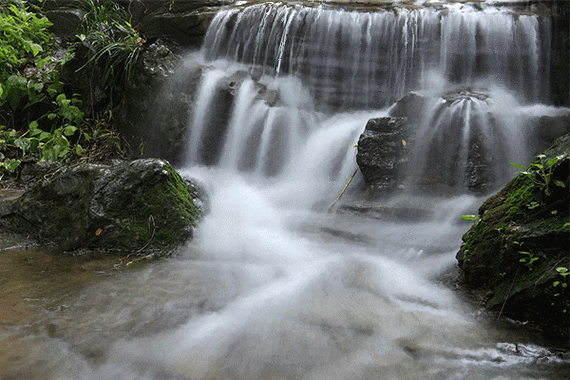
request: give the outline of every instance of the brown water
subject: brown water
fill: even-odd
[[[94,258],[93,254],[84,256],[64,255],[8,235],[0,235],[0,374],[8,376],[14,368],[23,368],[30,364],[30,360],[41,355],[42,342],[58,336],[57,326],[51,322],[54,315],[62,315],[67,307],[67,301],[78,295],[87,287],[105,280],[122,270],[121,260],[116,258]]]

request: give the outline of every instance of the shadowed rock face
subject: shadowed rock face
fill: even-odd
[[[147,39],[153,40],[159,38],[165,39],[184,47],[199,47],[203,39],[209,24],[216,12],[218,7],[232,2],[225,0],[178,0],[174,1],[138,0],[114,0],[124,8],[132,26]],[[43,5],[43,12],[53,23],[52,31],[61,36],[75,37],[83,12],[79,7],[77,0],[46,0]]]
[[[559,284],[568,282],[556,268],[570,268],[570,258],[568,254],[570,226],[569,220],[570,156],[570,133],[557,140],[537,164],[545,165],[545,170],[536,170],[530,175],[520,174],[495,195],[489,198],[479,209],[479,220],[463,237],[463,243],[457,257],[462,272],[460,280],[465,288],[473,293],[479,301],[489,309],[497,311],[502,310],[503,315],[523,321],[530,321],[556,337],[565,339],[568,344],[568,289]],[[552,157],[561,157],[550,165],[546,164]],[[543,180],[548,177],[548,186]],[[558,281],[558,286],[553,285]]]
[[[360,137],[358,142],[357,163],[364,177],[366,184],[375,190],[391,192],[397,188],[403,182],[407,167],[406,165],[409,161],[410,137],[408,122],[406,118],[401,118],[383,117],[385,118],[370,119],[367,124],[365,130]]]
[[[201,213],[196,205],[197,193],[195,186],[186,184],[167,162],[156,159],[146,159],[112,165],[82,165],[62,169],[40,181],[16,200],[0,202],[0,226],[10,231],[30,236],[40,242],[54,244],[62,250],[72,250],[86,248],[114,251],[145,252],[173,249],[192,237],[193,227]]]
[[[539,106],[531,110],[514,102],[506,108],[500,94],[480,92],[469,89],[459,89],[442,95],[427,95],[417,92],[411,92],[395,103],[389,110],[389,117],[370,120],[359,140],[357,160],[369,190],[389,193],[396,189],[405,187],[413,191],[428,193],[465,193],[488,194],[504,184],[504,178],[508,178],[512,169],[508,162],[527,163],[533,156],[542,152],[557,138],[570,131],[570,110]],[[529,158],[522,157],[519,152],[529,152]]]

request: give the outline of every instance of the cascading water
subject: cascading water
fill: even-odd
[[[461,221],[461,214],[474,212],[482,200],[467,194],[470,175],[481,168],[472,166],[472,144],[485,145],[480,152],[497,183],[506,183],[508,162],[529,156],[517,139],[520,116],[568,111],[533,104],[549,100],[549,18],[532,15],[515,15],[489,8],[483,11],[467,6],[349,10],[274,3],[231,7],[218,13],[212,21],[201,52],[187,57],[202,64],[202,75],[189,121],[189,145],[182,173],[201,181],[208,193],[209,212],[197,230],[196,238],[179,257],[153,264],[140,271],[117,276],[65,299],[65,308],[50,311],[50,325],[58,326],[57,334],[40,335],[42,354],[35,352],[13,372],[37,379],[324,379],[560,379],[567,375],[569,364],[530,338],[501,330],[481,316],[444,284],[448,283],[462,236],[469,226]],[[350,202],[379,210],[381,220],[326,212],[355,169],[355,145],[368,119],[388,115],[393,102],[412,90],[422,90],[431,100],[416,116],[418,146],[406,185],[422,187],[421,173],[435,167],[434,181],[460,189],[454,198],[408,191],[373,203],[354,194]],[[420,218],[408,219],[409,209]]]
[[[221,12],[214,19],[205,40],[203,51],[207,60],[225,59],[259,68],[262,73],[272,75],[292,75],[302,78],[315,100],[342,109],[365,108],[377,109],[389,105],[409,91],[418,89],[425,84],[426,76],[433,71],[441,73],[444,81],[466,85],[486,82],[506,87],[515,92],[526,102],[549,101],[550,33],[549,19],[531,15],[514,15],[507,12],[480,12],[469,6],[454,7],[450,9],[397,7],[381,12],[356,12],[324,7],[315,8],[282,4],[260,4]]]

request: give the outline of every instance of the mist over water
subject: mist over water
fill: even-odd
[[[206,189],[208,213],[197,229],[195,239],[176,257],[148,264],[142,269],[116,274],[49,302],[42,319],[2,338],[26,353],[25,360],[15,359],[4,379],[144,379],[209,380],[336,379],[563,379],[570,365],[525,334],[500,329],[455,291],[452,280],[456,266],[455,254],[470,223],[461,220],[461,214],[475,214],[484,198],[468,194],[463,182],[454,196],[422,193],[414,186],[425,165],[438,166],[440,161],[430,161],[429,152],[444,160],[452,145],[462,159],[469,155],[467,142],[474,130],[484,135],[490,154],[500,152],[493,174],[500,186],[511,178],[510,161],[525,163],[533,156],[520,129],[522,117],[567,114],[568,110],[546,106],[544,67],[547,18],[464,8],[442,12],[434,8],[411,10],[364,12],[279,4],[262,4],[220,11],[212,22],[202,51],[186,58],[204,65],[189,121],[189,146],[181,174],[196,180]],[[432,100],[417,131],[418,149],[407,181],[396,195],[373,201],[363,196],[363,180],[358,172],[340,203],[380,209],[376,219],[330,207],[356,169],[355,146],[369,118],[387,116],[394,102],[411,90],[422,92]]]

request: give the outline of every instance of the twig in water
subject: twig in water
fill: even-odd
[[[331,205],[328,210],[328,212],[332,212],[331,211],[334,206],[340,199],[345,192],[348,187],[352,181],[359,169],[359,167],[356,167],[356,168],[345,186],[341,192],[335,200]]]

